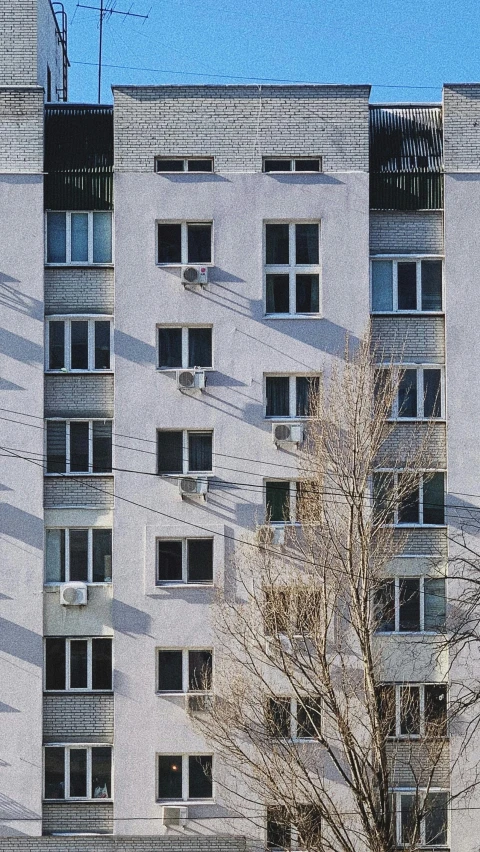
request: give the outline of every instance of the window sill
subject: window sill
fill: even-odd
[[[385,527],[402,530],[407,529],[418,529],[422,530],[437,529],[447,529],[448,524],[430,524],[408,523],[399,523],[397,524],[384,524],[383,526]]]
[[[80,689],[78,690],[44,690],[44,696],[56,695],[60,696],[71,695],[79,695],[83,696],[88,695],[114,695],[114,689],[106,690],[94,690]]]
[[[92,370],[70,369],[71,370],[63,369],[59,369],[55,370],[46,370],[44,371],[46,375],[110,375],[114,375],[114,369]]]
[[[180,269],[187,266],[198,266],[210,268],[213,268],[215,265],[213,261],[208,262],[198,261],[179,261],[174,263],[156,263],[157,268],[162,269]]]
[[[63,263],[45,262],[45,268],[110,268],[114,268],[114,263],[112,260],[111,262],[101,263],[90,263],[86,262],[74,263]]]
[[[405,418],[399,417],[395,418],[391,417],[392,418],[387,418],[386,422],[391,423],[446,423],[446,417],[430,417],[432,418],[422,417]]]
[[[167,581],[165,582],[158,582],[155,586],[155,590],[162,588],[176,588],[211,589],[215,587],[213,581],[206,583],[189,583],[181,581],[176,582],[174,581]]]
[[[162,691],[156,690],[155,694],[159,697],[179,697],[200,696],[204,696],[213,697],[213,693],[210,691]]]
[[[185,367],[181,366],[177,367],[156,367],[156,371],[159,373],[174,373],[178,371],[187,371],[200,370],[206,372],[215,372],[215,367],[210,366],[206,367],[199,365],[194,366],[196,367]]]
[[[158,477],[168,479],[195,478],[202,479],[211,478],[215,475],[213,471],[187,471],[185,472],[164,472],[156,473]]]
[[[156,799],[156,803],[162,805],[194,806],[197,805],[215,805],[216,801],[211,798],[206,799]]]
[[[64,478],[84,476],[92,477],[109,476],[113,476],[113,472],[111,469],[110,471],[96,472],[83,471],[67,472],[45,472],[44,475],[46,477],[60,477]],[[97,418],[103,420],[104,418]],[[112,418],[105,418],[107,420]]]
[[[70,582],[78,582],[73,580],[63,581],[53,581],[44,583],[44,591],[56,591],[60,586]],[[111,588],[113,584],[112,581],[97,582],[79,581],[85,583],[88,587]]]
[[[393,636],[397,637],[404,636],[408,637],[417,636],[436,636],[445,634],[443,630],[439,630],[435,631],[431,630],[399,631],[387,631],[377,630],[375,632],[375,636]]]
[[[94,803],[96,804],[101,803],[112,804],[115,800],[112,798],[87,798],[49,799],[44,798],[43,801],[46,804],[63,804],[67,805],[73,803]]]
[[[395,310],[386,311],[375,311],[371,310],[370,312],[372,316],[399,316],[397,315],[406,316],[445,316],[445,310],[439,311],[440,310],[432,311],[406,310],[400,310],[394,311]]]
[[[275,320],[314,320],[323,319],[323,315],[319,313],[307,313],[303,314],[299,313],[287,314],[283,313],[273,314],[264,314],[263,319],[268,321]]]

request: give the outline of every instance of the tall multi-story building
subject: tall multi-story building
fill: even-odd
[[[443,105],[370,107],[368,86],[208,86],[114,87],[114,107],[67,104],[66,20],[45,0],[1,4],[0,67],[0,409],[2,461],[0,527],[0,850],[194,852],[272,848],[266,825],[254,828],[233,810],[217,779],[225,772],[192,720],[207,696],[199,694],[198,671],[208,672],[215,690],[214,595],[230,586],[229,561],[235,541],[253,533],[268,511],[273,522],[282,522],[285,497],[292,493],[291,520],[295,520],[295,467],[312,380],[343,354],[346,340],[361,337],[370,319],[380,361],[400,364],[404,382],[395,439],[406,445],[428,420],[436,473],[419,480],[417,499],[393,521],[409,531],[404,551],[392,567],[388,593],[393,603],[378,640],[395,644],[386,680],[417,689],[420,708],[429,700],[446,701],[450,669],[445,655],[433,659],[428,642],[445,624],[446,584],[437,563],[447,564],[447,541],[456,535],[455,516],[445,514],[447,458],[449,503],[475,509],[478,502],[475,380],[478,307],[475,297],[477,184],[480,171],[479,86],[446,85]],[[466,852],[476,849],[475,791],[470,812],[448,808],[462,766],[446,749],[434,786],[448,828],[433,845]],[[414,783],[405,776],[395,792],[399,816]]]

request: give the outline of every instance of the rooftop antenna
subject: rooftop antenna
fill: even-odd
[[[103,37],[103,24],[105,20],[115,14],[123,16],[124,20],[128,17],[133,17],[147,20],[149,16],[131,12],[133,1],[128,10],[119,10],[115,9],[117,0],[100,0],[100,6],[94,6],[78,3],[76,8],[81,8],[93,10],[99,13],[99,43],[98,66],[98,103],[101,104],[101,87],[102,65]]]

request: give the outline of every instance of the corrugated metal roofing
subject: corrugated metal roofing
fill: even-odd
[[[385,107],[370,108],[370,171],[379,173],[392,172],[412,173],[439,172],[443,171],[442,111],[440,106],[431,106]]]

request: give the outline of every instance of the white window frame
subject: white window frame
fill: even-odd
[[[46,641],[44,643],[44,691],[48,693],[62,692],[75,693],[83,693],[88,692],[96,694],[109,693],[113,691],[113,652],[112,655],[112,687],[110,690],[100,689],[93,689],[92,684],[93,648],[92,643],[93,639],[107,639],[111,641],[113,650],[113,637],[105,636],[86,637],[80,636],[69,637],[61,636],[54,637],[45,637],[45,639],[50,638],[61,639],[65,641],[66,674],[65,675],[66,688],[64,690],[52,689],[47,689],[46,682],[47,648]],[[70,687],[71,671],[71,643],[77,641],[87,641],[87,686],[83,687]]]
[[[213,174],[215,171],[215,164],[214,157],[209,155],[203,155],[182,157],[174,156],[162,156],[164,155],[155,157],[155,172],[158,174],[171,174],[175,175],[184,174]],[[171,171],[165,170],[159,170],[156,163],[164,161],[162,162],[171,161],[182,162],[183,166],[183,170],[175,170]],[[198,170],[192,170],[188,168],[188,163],[192,161],[211,161],[212,167],[210,171]]]
[[[189,357],[189,329],[210,329],[211,333],[212,353],[212,367],[207,367],[198,365],[202,370],[212,372],[214,369],[214,352],[213,329],[213,325],[203,324],[197,324],[191,323],[186,325],[171,323],[165,324],[157,324],[157,338],[156,342],[157,354],[157,370],[162,373],[173,372],[178,369],[195,369],[192,367],[188,367]],[[161,329],[181,329],[182,335],[182,367],[164,367],[158,366],[159,362],[159,346],[158,331]]]
[[[164,799],[160,798],[158,786],[159,779],[158,758],[167,755],[162,752],[157,752],[156,759],[156,801],[162,803],[187,803],[191,804],[197,802],[200,804],[215,803],[215,758],[215,754],[205,754],[205,752],[181,753],[179,755],[182,760],[182,799]],[[189,799],[189,757],[207,757],[211,758],[212,772],[212,794],[211,798],[199,799]]]
[[[64,788],[65,794],[63,799],[47,799],[45,793],[45,764],[43,774],[43,800],[48,803],[54,802],[75,801],[113,802],[114,798],[114,791],[113,786],[114,780],[113,747],[111,743],[97,742],[93,744],[77,743],[48,743],[44,744],[44,755],[46,748],[64,748]],[[82,749],[86,750],[87,754],[86,776],[87,782],[87,791],[90,791],[92,787],[92,748],[109,748],[112,756],[111,765],[111,776],[110,780],[111,790],[111,796],[107,798],[98,799],[91,796],[81,797],[72,797],[69,795],[70,789],[70,751]]]
[[[215,540],[213,536],[189,536],[184,538],[172,536],[173,537],[156,537],[155,544],[156,553],[155,557],[156,561],[156,587],[181,586],[200,588],[211,588],[214,584],[214,576]],[[193,583],[188,581],[188,542],[193,540],[198,541],[212,541],[212,581],[207,583]],[[158,579],[158,541],[180,541],[182,544],[182,580],[173,581],[175,580],[162,581]]]
[[[298,736],[298,730],[299,726],[298,719],[298,707],[300,703],[296,696],[280,695],[276,695],[274,696],[268,696],[273,700],[281,701],[290,699],[290,734],[288,739],[297,742],[318,742],[317,737],[304,737]],[[312,700],[319,699],[321,696],[304,695],[305,700],[311,699]],[[322,719],[320,715],[320,728]]]
[[[112,550],[113,548],[113,531],[112,527],[71,527],[54,526],[48,525],[45,529],[45,544],[44,548],[45,558],[45,576],[46,574],[46,532],[49,530],[64,530],[65,534],[65,581],[48,581],[44,580],[44,585],[51,586],[58,586],[65,582],[75,582],[70,580],[70,531],[87,531],[88,535],[88,577],[87,584],[101,587],[110,586],[113,579],[110,582],[106,581],[103,582],[93,581],[93,532],[96,530],[109,530],[112,534]],[[113,561],[113,552],[112,554],[112,563]]]
[[[421,809],[424,807],[424,799],[429,794],[442,793],[448,796],[450,795],[449,791],[443,788],[431,787],[427,791],[417,790],[406,787],[392,790],[395,806],[395,814],[396,842],[399,847],[410,847],[410,844],[403,842],[402,834],[401,811],[401,796],[409,796],[414,799],[422,798],[423,801],[419,803]],[[443,848],[447,849],[450,845],[450,826],[451,822],[450,815],[450,806],[447,798],[446,814],[447,816],[447,843],[443,845],[436,842],[427,845],[425,841],[425,816],[421,817],[418,845],[427,849],[434,849]]]
[[[263,225],[263,280],[265,317],[274,319],[283,318],[311,318],[316,319],[322,316],[322,287],[321,264],[321,221],[317,219],[310,219],[306,220],[297,219],[293,220],[264,220]],[[319,256],[319,265],[295,264],[296,248],[296,237],[295,226],[313,224],[318,226]],[[287,224],[289,228],[289,264],[266,264],[266,225],[276,225]],[[266,309],[266,274],[289,274],[289,313],[268,313]],[[318,275],[319,296],[319,309],[317,313],[297,313],[295,309],[296,305],[296,274],[313,274]]]
[[[437,315],[443,315],[445,311],[445,259],[443,255],[435,254],[380,254],[371,256],[370,261],[370,299],[371,313],[375,315],[390,315],[393,313],[402,315],[419,314],[432,316]],[[421,261],[433,261],[438,260],[442,262],[442,310],[433,310],[435,311],[422,310]],[[392,304],[392,310],[386,311],[378,311],[373,309],[373,263],[376,261],[392,261],[392,267],[393,297]],[[404,263],[407,262],[416,262],[416,293],[417,309],[398,309],[398,263]]]
[[[399,521],[399,506],[397,497],[398,491],[398,480],[405,471],[389,468],[376,468],[373,474],[392,474],[394,479],[394,489],[395,493],[393,515],[394,513],[394,519],[392,524],[384,524],[389,527],[412,528],[442,529],[447,525],[445,517],[443,524],[438,524],[424,523],[423,518],[424,475],[442,473],[444,476],[444,510],[445,516],[447,511],[446,497],[447,491],[447,485],[446,476],[447,472],[445,468],[437,468],[428,470],[424,469],[417,472],[418,479],[419,505],[419,519],[418,523],[412,522],[405,522]],[[373,504],[373,477],[372,479],[372,506]],[[411,473],[406,471],[404,473]]]
[[[110,267],[114,265],[114,239],[113,216],[112,211],[72,210],[63,211],[61,210],[47,210],[45,216],[45,266],[79,266]],[[93,219],[94,213],[101,213],[109,213],[112,221],[112,236],[111,253],[112,257],[111,261],[105,262],[94,262],[93,257]],[[48,213],[64,213],[66,217],[66,259],[64,262],[60,261],[48,261],[47,258],[48,243],[47,245]],[[72,214],[83,213],[88,215],[88,259],[81,261],[71,261],[71,213]]]
[[[425,580],[432,579],[445,579],[445,602],[448,598],[447,589],[447,576],[420,575],[414,576],[406,575],[400,576],[385,578],[385,583],[395,581],[395,599],[394,603],[395,617],[395,627],[394,631],[389,631],[381,629],[376,630],[376,635],[388,635],[397,634],[401,636],[423,633],[430,635],[438,635],[438,631],[425,629],[425,601],[424,586]],[[404,630],[400,630],[400,582],[405,579],[414,580],[419,580],[419,589],[420,631],[413,630],[411,631]]]
[[[321,174],[323,170],[322,165],[322,156],[301,155],[297,155],[290,157],[282,155],[271,155],[269,156],[264,156],[262,162],[262,171],[266,174],[284,174],[293,173],[309,175]],[[296,160],[301,161],[319,162],[319,170],[308,170],[296,169]],[[285,170],[281,170],[267,171],[265,168],[265,163],[270,160],[279,161],[284,161],[287,167]]]
[[[161,696],[176,695],[210,695],[213,691],[214,651],[213,647],[200,646],[202,647],[177,648],[171,647],[156,647],[156,694]],[[159,653],[165,651],[174,651],[182,653],[182,690],[160,690],[158,687],[159,665]],[[212,657],[212,688],[209,690],[191,690],[189,687],[189,652],[206,651],[210,653]]]
[[[113,418],[82,418],[78,417],[67,419],[63,418],[47,417],[44,422],[61,422],[66,424],[66,471],[59,473],[46,471],[47,461],[45,462],[44,476],[82,476],[86,475],[93,476],[109,476],[113,471],[113,458],[112,461],[112,471],[96,472],[93,471],[93,422],[100,422],[104,423],[109,422],[113,424]],[[85,422],[89,423],[88,438],[88,453],[89,457],[88,464],[88,471],[70,471],[71,448],[70,443],[70,423]],[[45,459],[47,460],[47,431],[45,428]],[[113,429],[112,431],[112,455],[113,453]]]
[[[57,374],[64,374],[65,372],[82,373],[94,372],[98,374],[108,374],[113,373],[113,356],[114,352],[113,341],[113,317],[109,315],[51,315],[46,319],[45,326],[45,372]],[[88,367],[84,369],[71,367],[71,322],[83,321],[88,323]],[[110,322],[110,368],[95,369],[95,325],[96,321]],[[50,322],[64,322],[64,328],[65,368],[50,368],[49,363],[50,335]]]
[[[170,220],[158,219],[155,222],[155,241],[156,265],[160,268],[178,268],[184,266],[197,266],[214,267],[214,223],[213,219],[202,220],[198,219],[181,220],[177,219]],[[163,263],[158,261],[158,250],[159,246],[158,225],[181,225],[181,258],[179,261]],[[188,227],[192,225],[210,225],[211,231],[211,260],[207,262],[199,261],[188,261]]]
[[[264,477],[263,482],[263,506],[266,517],[267,507],[267,503],[266,484],[271,482],[288,483],[289,485],[289,491],[290,521],[269,521],[269,525],[273,527],[278,527],[282,528],[295,526],[299,527],[301,526],[301,522],[297,520],[297,514],[296,510],[297,500],[297,485],[305,480],[300,479],[294,480],[288,480],[283,478],[269,477]]]
[[[392,374],[394,386],[397,390],[389,419],[393,421],[404,422],[430,421],[441,422],[445,420],[445,369],[443,365],[425,363],[420,365],[417,363],[404,363],[400,364],[394,364],[387,366],[378,365],[375,369],[376,373],[382,371],[388,374]],[[399,381],[402,375],[407,370],[415,370],[417,374],[417,416],[412,418],[410,417],[399,417],[399,404],[398,400],[399,386]],[[440,417],[426,417],[424,414],[424,400],[425,396],[424,385],[424,370],[436,370],[440,371]]]
[[[290,833],[290,844],[288,848],[289,852],[303,852],[303,847],[299,845],[300,841],[300,833],[294,822],[289,823]],[[285,852],[285,847],[267,847],[268,823],[268,807],[267,809],[266,820],[267,824],[265,832],[265,848],[269,852]]]
[[[168,473],[158,473],[160,477],[175,478],[182,477],[188,475],[196,477],[206,477],[213,476],[214,472],[214,429],[157,429],[157,436],[163,432],[182,432],[182,456],[183,468],[182,472]],[[212,438],[212,469],[207,471],[189,471],[189,434],[211,434]]]
[[[264,374],[264,380],[263,384],[264,390],[264,418],[271,422],[289,420],[302,421],[312,419],[307,416],[297,416],[296,411],[296,406],[297,402],[296,395],[296,378],[302,378],[313,379],[317,378],[321,381],[322,373],[295,373],[297,374],[274,373]],[[272,378],[289,378],[289,415],[267,415],[266,412],[267,401],[266,380]]]
[[[445,686],[447,691],[446,707],[448,707],[448,684],[441,682],[431,682],[413,683],[404,682],[400,683],[385,683],[380,685],[382,686],[395,688],[395,734],[387,736],[389,740],[420,740],[425,737],[426,733],[425,702],[425,688],[429,686]],[[405,688],[412,689],[414,688],[419,690],[419,710],[420,725],[418,734],[401,734],[401,707],[402,689]],[[423,583],[422,589],[421,600],[423,596]]]

